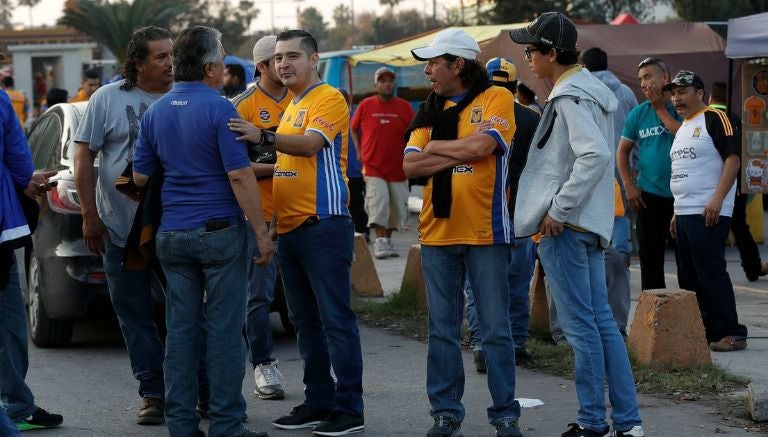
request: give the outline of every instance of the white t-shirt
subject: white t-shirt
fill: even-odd
[[[725,159],[732,154],[739,154],[739,137],[735,134],[727,115],[722,111],[708,107],[690,118],[684,120],[676,134],[670,152],[672,170],[670,183],[670,187],[674,197],[674,215],[685,215],[702,214],[705,207],[715,192],[721,176]],[[736,180],[723,201],[720,215],[730,217],[733,211],[735,196]]]

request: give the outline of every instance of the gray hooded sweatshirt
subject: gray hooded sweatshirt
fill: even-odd
[[[604,248],[609,244],[614,220],[613,124],[612,113],[617,110],[618,102],[613,92],[585,68],[561,81],[553,88],[532,141],[527,162],[520,179],[514,220],[515,235],[519,238],[532,235],[539,231],[541,222],[548,213],[553,219],[598,235]]]

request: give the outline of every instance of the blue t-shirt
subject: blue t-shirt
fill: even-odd
[[[671,167],[670,151],[674,138],[674,134],[670,133],[656,113],[650,102],[646,100],[631,111],[627,117],[621,136],[635,143],[638,155],[638,173],[637,185],[642,191],[669,198],[673,197],[670,189]],[[676,113],[671,102],[666,103],[667,110],[676,120],[682,121],[681,117]]]
[[[354,146],[353,141],[350,134],[348,142],[349,146],[348,148],[347,171],[347,178],[362,178],[362,164],[357,155],[356,149]]]
[[[203,226],[207,220],[215,218],[242,218],[242,212],[230,185],[227,172],[250,166],[245,144],[236,140],[237,135],[226,126],[230,118],[238,118],[236,110],[230,101],[219,96],[215,90],[200,82],[183,82],[175,84],[171,91],[151,105],[142,118],[138,141],[135,149],[133,165],[134,171],[151,176],[160,166],[165,171],[161,197],[162,205],[162,217],[160,231],[191,229]]]

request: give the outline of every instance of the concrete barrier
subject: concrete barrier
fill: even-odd
[[[657,290],[646,290],[641,293],[632,324],[627,346],[638,362],[650,367],[660,369],[681,369],[712,364],[711,357],[695,293],[679,289],[661,289]]]
[[[748,386],[748,395],[747,395],[749,411],[754,421],[759,422],[763,422],[768,421],[768,385],[762,384],[750,383]]]
[[[380,297],[384,295],[382,286],[366,241],[364,235],[360,234],[355,234],[354,255],[351,267],[351,285],[352,291],[363,296],[374,297]]]
[[[417,301],[417,308],[423,311],[427,310],[426,290],[423,273],[421,265],[421,253],[419,244],[415,244],[410,247],[408,254],[401,284],[401,290],[415,290]]]
[[[543,268],[538,260],[536,260],[534,270],[534,275],[531,282],[529,294],[530,300],[530,317],[529,328],[531,332],[546,335],[550,335],[549,318],[549,308],[546,293]]]

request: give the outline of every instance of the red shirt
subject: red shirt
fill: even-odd
[[[406,179],[402,166],[405,146],[404,134],[415,114],[407,100],[397,97],[387,102],[382,101],[378,96],[374,95],[361,101],[351,121],[351,129],[361,132],[361,151],[363,166],[363,172],[365,176],[381,178],[389,182],[401,181]]]

